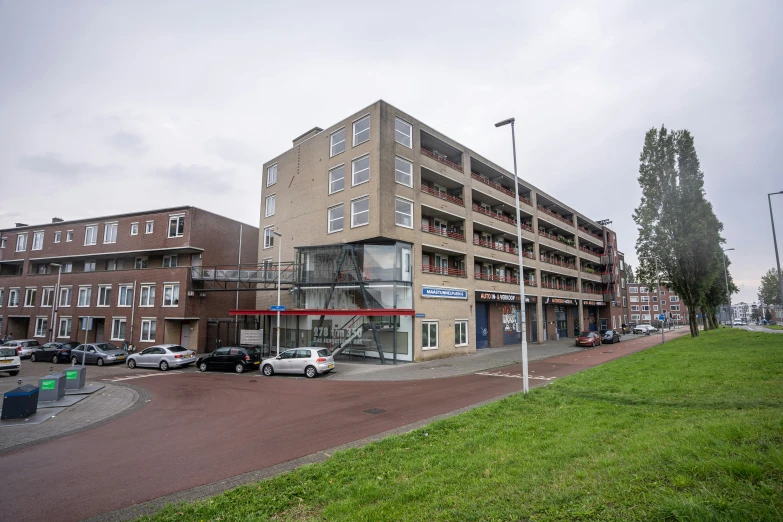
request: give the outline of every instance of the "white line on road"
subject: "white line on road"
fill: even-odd
[[[146,374],[115,378],[111,378],[101,379],[104,381],[113,382],[117,382],[136,379],[157,376],[162,376],[176,374],[180,374],[184,372],[178,371],[168,371],[166,372],[162,372]]]
[[[522,378],[521,373],[520,375],[510,374],[499,371],[495,372],[477,372],[476,375],[483,375],[497,377],[503,377]],[[529,375],[529,379],[544,380],[548,381],[556,379],[556,377],[549,377]]]

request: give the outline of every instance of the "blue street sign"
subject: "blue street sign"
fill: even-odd
[[[415,316],[417,318],[425,318],[426,316],[426,314],[424,313],[416,313]]]
[[[665,320],[665,316],[664,314],[660,314],[658,317],[658,318],[660,321],[664,321]]]
[[[287,308],[283,305],[272,305],[270,308],[271,311],[285,311],[286,309]]]

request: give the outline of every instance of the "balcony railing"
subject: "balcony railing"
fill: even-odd
[[[597,295],[602,295],[603,291],[599,289],[591,288],[593,289],[583,288],[581,293],[585,293]]]
[[[523,251],[523,256],[526,257],[530,259],[534,259],[534,252],[532,251]]]
[[[575,263],[566,262],[564,261],[560,261],[556,259],[547,258],[542,255],[540,260],[546,263],[573,270],[577,269]]]
[[[452,196],[446,193],[425,185],[421,185],[421,191],[429,194],[433,196],[450,202],[460,206],[464,206],[464,200],[461,199],[455,196]]]
[[[592,255],[596,257],[600,257],[600,253],[598,253],[592,250],[587,248],[580,245],[579,248],[579,250],[585,253]]]
[[[578,225],[578,229],[583,232],[595,238],[600,241],[604,241],[602,237],[596,234],[595,234],[586,228]]]
[[[549,210],[539,204],[537,207],[539,211],[540,211],[565,223],[573,227],[573,222],[554,212]]]
[[[526,197],[520,195],[519,198],[520,201],[532,207],[532,203],[530,199]]]
[[[518,254],[518,248],[510,247],[506,245],[497,243],[492,241],[487,241],[475,238],[473,240],[473,244],[500,251],[508,252],[509,253]]]
[[[525,223],[521,223],[520,226],[521,228],[530,232],[533,233],[533,229],[532,226]]]
[[[462,173],[464,172],[462,166],[452,162],[446,158],[435,154],[427,149],[421,148],[421,153],[429,157]]]
[[[499,191],[512,197],[512,199],[515,195],[513,191],[500,185],[477,173],[471,171],[471,177],[489,186],[494,188]]]
[[[475,279],[478,279],[488,281],[510,283],[515,284],[519,284],[519,278],[511,276],[501,276],[493,274],[488,274],[476,271],[474,274]]]
[[[559,283],[541,282],[541,287],[543,288],[566,291],[575,292],[577,291],[575,285],[566,285]]]
[[[422,265],[422,272],[449,276],[466,278],[467,274],[465,270],[455,269],[449,268],[445,268],[441,266],[431,265]]]
[[[583,267],[580,267],[580,271],[590,274],[595,275],[599,275],[597,271],[595,269]]]
[[[465,237],[463,233],[453,231],[443,230],[442,228],[429,225],[423,222],[421,226],[422,231],[436,235],[460,241],[465,242]]]
[[[517,224],[516,220],[486,209],[474,203],[472,206],[472,210],[483,214],[498,220],[505,222],[514,226]]]

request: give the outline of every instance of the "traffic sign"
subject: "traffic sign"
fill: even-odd
[[[286,309],[287,308],[283,305],[272,305],[270,308],[271,311],[285,311]]]
[[[665,316],[664,314],[660,314],[658,317],[658,318],[660,321],[664,321],[665,320]]]

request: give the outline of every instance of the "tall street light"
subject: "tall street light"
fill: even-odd
[[[783,307],[783,278],[781,278],[781,271],[775,232],[774,220],[773,215],[771,203],[771,195],[783,194],[783,191],[778,192],[768,193],[768,200],[773,236],[773,240],[774,244],[777,267],[778,278],[779,288],[779,304]]]
[[[280,292],[281,276],[281,262],[282,240],[283,235],[273,230],[273,234],[278,237],[281,238],[278,247],[278,262],[277,269],[278,273],[277,284],[277,324],[276,347],[276,356],[280,356],[280,300],[281,296]]]
[[[50,342],[54,342],[55,338],[55,333],[54,333],[56,317],[57,308],[59,303],[59,291],[60,281],[62,270],[62,264],[56,263],[50,263],[50,267],[58,267],[58,276],[57,283],[56,287],[54,291],[52,306],[51,323],[51,329]]]
[[[731,308],[731,299],[728,282],[727,268],[725,260],[726,255],[723,255],[724,272],[725,276],[726,288],[728,300],[729,324],[733,329],[733,322]],[[723,252],[732,251],[736,249],[730,248],[728,249],[723,249]]]
[[[524,287],[523,254],[520,211],[519,190],[515,141],[515,118],[510,118],[495,124],[497,128],[511,123],[514,170],[515,200],[516,212],[519,266],[520,305],[521,331],[522,361],[523,390],[525,395],[529,392],[528,380],[528,361],[526,331],[525,294]]]

